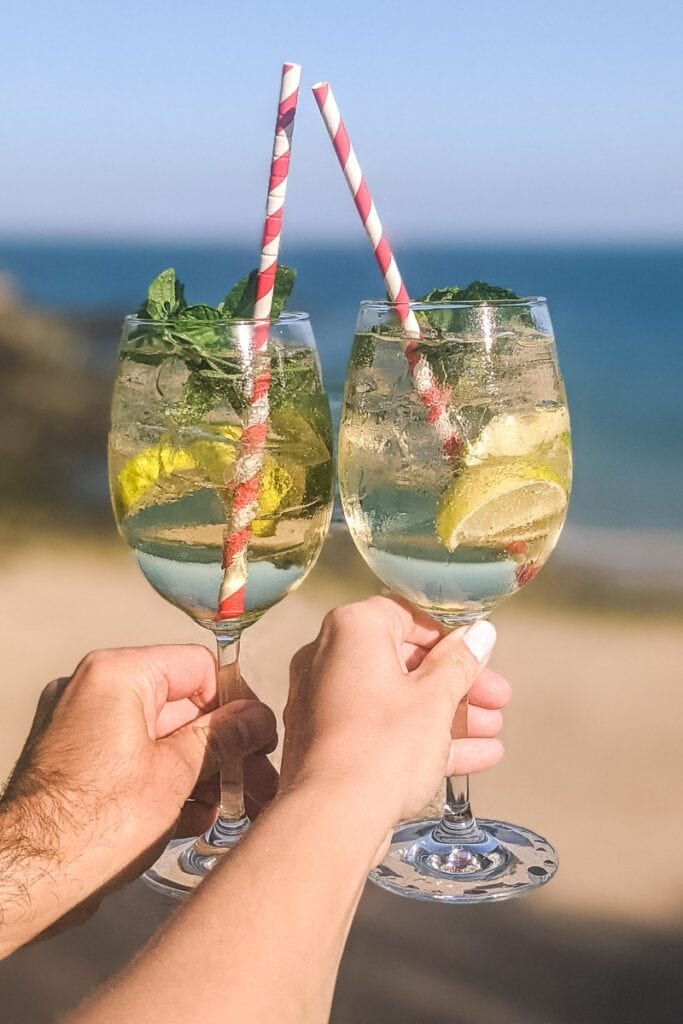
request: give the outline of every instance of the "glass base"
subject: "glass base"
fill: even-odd
[[[182,900],[194,890],[211,870],[217,861],[232,850],[249,828],[249,819],[245,817],[235,821],[227,821],[219,818],[209,831],[201,837],[172,840],[158,859],[142,876],[143,882],[170,902]]]
[[[477,819],[477,841],[455,845],[451,842],[440,842],[434,834],[441,822],[437,819],[407,822],[394,832],[391,846],[383,862],[369,874],[369,878],[375,884],[393,893],[413,899],[461,904],[499,901],[523,895],[549,881],[558,869],[557,852],[544,838],[520,826],[484,819]]]

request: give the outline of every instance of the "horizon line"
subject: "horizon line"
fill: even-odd
[[[407,237],[401,233],[393,233],[392,243],[397,247],[418,249],[427,247],[442,248],[494,248],[509,249],[532,248],[683,248],[683,235],[593,235],[528,235],[515,237],[508,235],[476,235],[464,234],[455,239],[440,235],[424,235]],[[254,247],[254,239],[246,235],[228,239],[216,235],[206,236],[182,234],[177,235],[122,233],[97,234],[80,232],[4,232],[0,228],[0,245],[45,245],[124,246],[151,248],[163,246],[185,246],[191,248],[240,249]],[[367,241],[363,235],[357,238],[344,234],[335,240],[315,235],[300,235],[289,238],[287,244],[293,248],[344,249],[367,249]]]

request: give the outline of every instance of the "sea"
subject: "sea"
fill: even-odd
[[[683,589],[683,246],[463,246],[415,244],[397,247],[397,258],[412,296],[418,297],[434,287],[481,280],[511,288],[521,295],[545,295],[549,304],[571,411],[575,461],[575,479],[568,522],[561,548],[564,558],[584,557],[628,579],[649,576],[652,583]],[[43,308],[85,314],[108,314],[114,323],[139,306],[150,280],[165,267],[174,266],[190,301],[216,304],[237,280],[254,265],[254,250],[247,246],[188,243],[133,244],[120,242],[0,240],[0,273],[11,277],[27,303]],[[359,245],[290,244],[283,249],[282,260],[297,269],[297,282],[288,308],[310,312],[333,409],[338,412],[359,301],[382,296],[381,281],[369,247]],[[93,340],[92,363],[104,372],[114,372],[118,337],[114,333]]]

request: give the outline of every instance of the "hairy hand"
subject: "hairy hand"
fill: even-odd
[[[0,867],[4,914],[0,922],[0,951],[13,948],[78,906],[87,914],[105,893],[134,878],[154,861],[175,829],[179,835],[199,834],[216,819],[218,794],[217,773],[223,759],[245,758],[245,784],[252,816],[275,795],[278,777],[266,756],[277,743],[274,714],[256,699],[246,698],[217,709],[216,664],[208,649],[195,645],[99,651],[85,657],[71,678],[50,684],[41,697],[31,733],[0,804]]]

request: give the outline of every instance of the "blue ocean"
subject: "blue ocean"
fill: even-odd
[[[428,245],[398,247],[397,256],[412,295],[419,296],[432,287],[481,279],[511,288],[521,295],[545,295],[549,302],[572,414],[576,471],[569,523],[599,539],[604,530],[670,538],[683,528],[683,344],[681,340],[681,311],[683,307],[683,248],[572,248],[452,247]],[[215,303],[254,263],[254,251],[244,247],[177,244],[45,243],[0,241],[0,273],[10,274],[29,303],[43,307],[84,312],[107,311],[117,319],[138,307],[150,280],[164,267],[174,265],[191,301]],[[287,245],[282,258],[299,271],[291,306],[311,313],[328,390],[338,406],[359,300],[381,296],[378,272],[369,249],[359,241],[358,246]],[[114,368],[117,337],[99,339],[92,358],[103,370]]]

